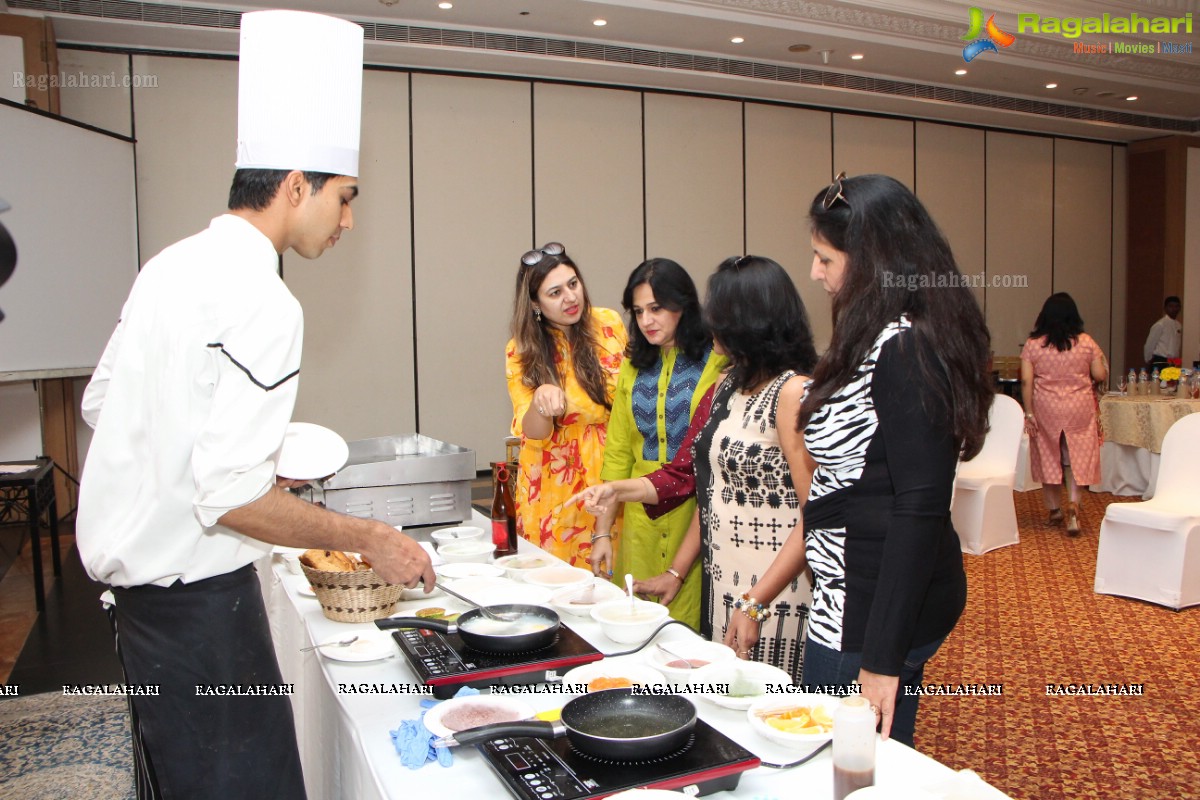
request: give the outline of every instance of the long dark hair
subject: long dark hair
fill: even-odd
[[[703,322],[698,294],[693,280],[684,268],[672,259],[654,258],[645,261],[633,270],[624,289],[622,305],[630,315],[629,341],[626,353],[632,365],[640,370],[654,366],[660,357],[659,347],[650,343],[645,337],[633,314],[633,294],[635,289],[644,284],[649,285],[657,304],[680,315],[675,334],[675,345],[692,361],[701,361],[711,344],[711,336]]]
[[[915,380],[930,388],[929,398],[937,405],[926,411],[946,414],[952,421],[954,438],[961,443],[963,459],[973,458],[982,447],[994,391],[987,372],[990,336],[981,311],[956,264],[950,246],[919,200],[902,183],[884,175],[865,175],[843,180],[840,194],[827,204],[828,191],[818,192],[810,207],[812,234],[847,256],[843,283],[832,299],[833,334],[830,346],[815,370],[813,385],[802,403],[799,424],[805,426],[813,413],[854,377],[883,328],[907,313],[913,325]]]
[[[1032,339],[1046,338],[1046,346],[1053,346],[1060,352],[1070,350],[1084,331],[1084,323],[1073,298],[1067,292],[1057,292],[1047,298],[1035,322],[1035,327],[1028,337]]]
[[[704,309],[704,320],[715,339],[731,360],[732,365],[727,379],[737,391],[746,391],[791,369],[803,375],[810,375],[817,360],[811,329],[803,302],[792,280],[778,263],[766,257],[747,255],[725,259],[709,279]]]
[[[565,333],[576,379],[591,399],[611,410],[611,399],[607,393],[607,385],[597,352],[599,345],[591,314],[592,306],[582,274],[571,258],[564,252],[557,255],[544,254],[536,264],[528,265],[521,261],[518,270],[512,320],[510,327],[523,373],[523,384],[532,388],[547,384],[563,387],[563,379],[555,362],[555,345],[550,331],[551,323],[543,317],[534,314],[538,290],[550,271],[563,264],[574,270],[583,288],[580,321],[568,327]]]

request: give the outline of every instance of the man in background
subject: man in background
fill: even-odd
[[[1161,369],[1167,365],[1169,360],[1181,358],[1182,327],[1178,319],[1181,308],[1180,298],[1176,296],[1167,296],[1164,301],[1164,316],[1152,326],[1144,346],[1144,356],[1148,370],[1155,368]]]

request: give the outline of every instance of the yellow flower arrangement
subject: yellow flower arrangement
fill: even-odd
[[[1181,371],[1179,367],[1169,366],[1160,371],[1159,376],[1161,381],[1178,381],[1181,375]]]

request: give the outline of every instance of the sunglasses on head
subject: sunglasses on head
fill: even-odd
[[[548,256],[557,256],[565,254],[565,249],[562,244],[555,242],[551,242],[540,248],[528,251],[521,257],[522,264],[530,267],[535,266]]]
[[[822,208],[827,211],[840,199],[843,202],[848,206],[850,205],[843,192],[843,182],[846,177],[846,173],[842,170],[835,178],[827,190],[822,201]]]

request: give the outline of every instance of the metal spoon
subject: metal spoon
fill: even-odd
[[[635,606],[635,599],[633,587],[634,579],[632,573],[627,573],[625,576],[625,582],[630,603],[630,613],[633,614]]]
[[[656,643],[656,647],[674,658],[683,661],[686,666],[682,668],[690,670],[695,668],[691,663],[691,659],[682,656],[676,652],[671,650],[662,643]]]
[[[502,622],[509,623],[517,621],[524,615],[520,612],[496,612],[485,606],[479,604],[475,601],[447,587],[446,585],[435,581],[435,585],[447,593],[480,610],[483,615],[491,619]]]
[[[358,640],[359,636],[356,635],[352,637],[341,641],[314,645],[300,649],[300,652],[305,652],[325,647],[343,647],[348,646]]]

